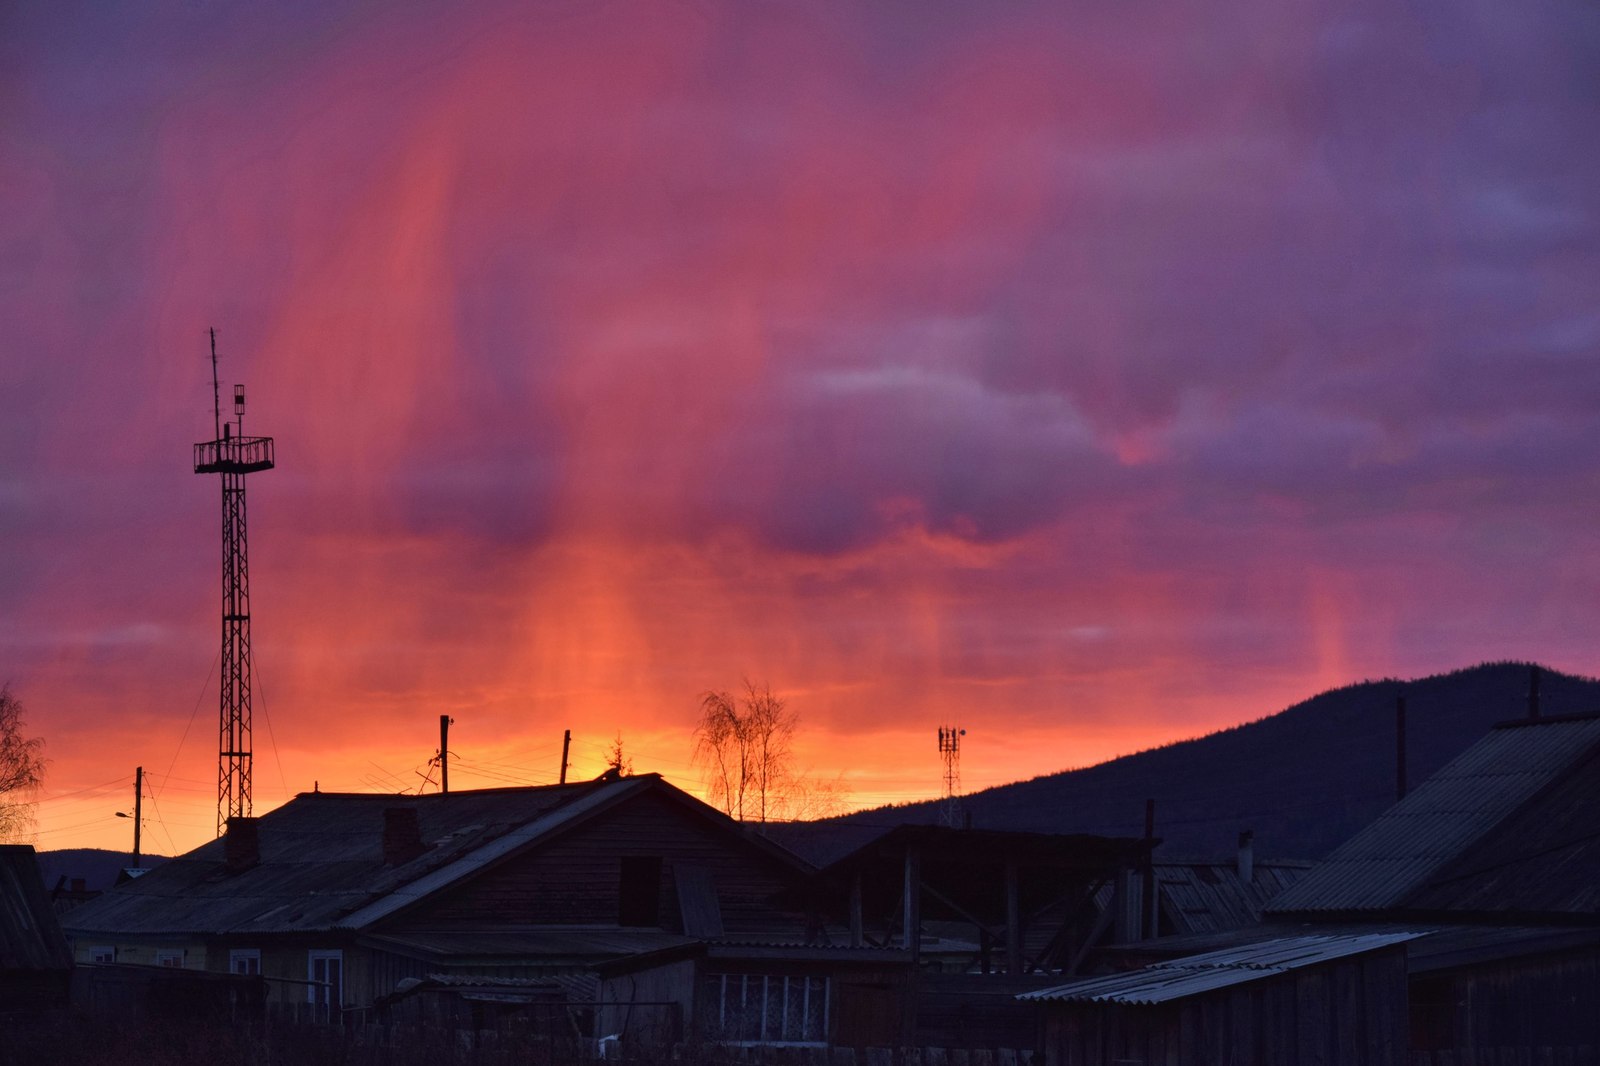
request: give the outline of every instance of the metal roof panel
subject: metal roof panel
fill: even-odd
[[[1124,1005],[1155,1005],[1396,945],[1423,936],[1426,932],[1395,932],[1297,936],[1274,939],[1162,962],[1132,972],[1083,980],[1019,995],[1018,999],[1050,1002],[1113,1003]]]

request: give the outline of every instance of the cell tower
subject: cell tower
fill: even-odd
[[[945,765],[944,775],[945,789],[943,812],[944,825],[954,828],[960,825],[958,796],[960,788],[959,760],[961,739],[967,730],[952,726],[939,727],[938,734],[939,750]]]
[[[246,474],[274,468],[274,443],[271,437],[247,437],[243,435],[244,385],[234,385],[234,424],[224,423],[221,417],[214,328],[210,331],[216,439],[194,445],[194,469],[197,474],[222,474],[222,635],[220,689],[217,833],[221,837],[231,816],[249,816],[252,811],[251,787],[252,765],[251,683],[252,674],[245,484]]]

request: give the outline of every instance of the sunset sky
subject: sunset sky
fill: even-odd
[[[248,480],[256,681],[255,811],[305,789],[414,790],[450,713],[453,788],[553,781],[567,727],[577,776],[593,776],[618,732],[636,765],[696,789],[689,734],[704,690],[766,681],[800,713],[799,762],[866,805],[938,794],[937,725],[964,724],[967,789],[1062,769],[1262,716],[1333,685],[1519,657],[1600,673],[1600,8],[1588,0],[1537,3],[1251,0],[1196,5],[1122,0],[634,3],[22,2],[0,6],[0,664],[51,758],[36,845],[128,847],[134,766],[150,772],[145,850],[186,851],[214,831],[220,579],[220,479],[193,475],[190,446],[213,435],[207,327],[217,328],[223,386],[248,384],[247,432],[276,437],[278,468]]]

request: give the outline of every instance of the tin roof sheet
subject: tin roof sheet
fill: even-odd
[[[1273,976],[1396,945],[1423,936],[1424,932],[1399,932],[1292,936],[1264,941],[1158,963],[1133,972],[1087,979],[1019,995],[1018,999],[1055,1002],[1108,1003],[1127,1005],[1154,1005]]]

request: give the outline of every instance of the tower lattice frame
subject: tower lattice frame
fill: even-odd
[[[959,766],[961,739],[966,733],[966,729],[955,726],[940,726],[938,732],[939,749],[944,765],[944,796],[942,814],[943,824],[953,828],[960,828],[960,771]]]
[[[245,437],[242,432],[244,385],[235,385],[235,422],[229,425],[221,420],[214,329],[211,333],[216,439],[194,445],[194,473],[222,475],[222,642],[220,655],[217,834],[222,836],[229,818],[252,814],[252,663],[247,529],[246,474],[274,468],[274,443],[271,437]]]

